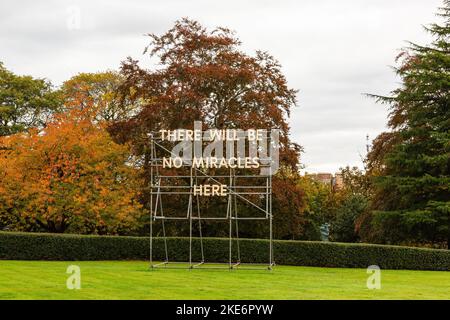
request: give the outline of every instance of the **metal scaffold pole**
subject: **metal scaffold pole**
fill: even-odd
[[[150,189],[151,195],[150,193],[149,220],[149,234],[150,232],[149,246],[150,266],[153,270],[153,191],[153,163],[152,163],[154,158],[153,151],[154,146],[153,141],[153,136],[150,136]]]

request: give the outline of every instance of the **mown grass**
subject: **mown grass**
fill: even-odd
[[[188,270],[158,269],[151,271],[148,267],[148,262],[138,261],[73,261],[69,262],[53,261],[5,261],[0,261],[0,299],[450,299],[450,272],[430,271],[382,270],[381,277],[382,286],[380,290],[369,290],[366,285],[368,275],[365,269],[326,268],[306,267],[276,266],[273,271],[261,270],[234,270],[200,269]],[[69,275],[65,271],[69,265],[78,265],[81,269],[81,290],[69,290],[66,286],[66,281]]]

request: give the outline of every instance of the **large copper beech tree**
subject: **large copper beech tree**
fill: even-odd
[[[143,52],[150,55],[152,61],[158,62],[153,69],[144,69],[136,61],[129,58],[123,62],[121,71],[124,81],[120,89],[120,96],[124,98],[126,103],[137,102],[141,108],[140,113],[129,121],[116,122],[109,130],[118,141],[133,141],[137,153],[141,155],[145,154],[144,142],[147,132],[163,129],[192,128],[195,120],[203,122],[203,128],[280,129],[280,164],[291,172],[296,172],[299,160],[300,146],[291,142],[289,138],[289,126],[287,122],[291,109],[296,103],[296,91],[288,87],[286,79],[281,70],[280,64],[268,53],[259,51],[253,56],[249,56],[240,50],[240,42],[229,29],[219,28],[209,31],[197,22],[185,18],[176,22],[173,28],[162,35],[149,34],[152,43]],[[301,227],[295,222],[302,213],[299,206],[286,213],[276,213],[290,221],[278,224],[275,230],[279,237],[298,237]],[[284,194],[280,199],[290,198],[288,206],[274,205],[282,210],[293,203],[301,203],[301,191],[293,187],[293,193],[288,197]],[[284,188],[283,193],[292,189]]]

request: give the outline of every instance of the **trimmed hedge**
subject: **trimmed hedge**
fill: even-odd
[[[384,269],[450,270],[450,250],[418,248],[381,245],[299,241],[288,241],[274,240],[274,257],[277,264],[302,266],[366,268],[370,265],[377,265]],[[95,236],[59,234],[0,232],[0,259],[17,260],[144,260],[149,258],[149,238],[141,237]],[[253,263],[268,263],[268,240],[240,239],[240,247],[242,262]],[[229,239],[218,238],[204,238],[203,242],[206,262],[227,262]],[[188,261],[189,238],[167,238],[170,261]],[[154,242],[154,260],[164,260],[164,248],[162,239],[156,238]],[[193,239],[193,260],[200,260],[199,239]],[[234,250],[237,243],[233,242]]]

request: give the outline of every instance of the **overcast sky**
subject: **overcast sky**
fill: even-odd
[[[395,65],[395,57],[406,40],[422,43],[430,39],[421,26],[436,21],[436,8],[441,5],[441,0],[318,0],[277,1],[257,0],[190,1],[176,0],[153,1],[135,0],[44,1],[2,0],[0,4],[0,61],[16,73],[48,78],[56,85],[80,72],[93,72],[119,68],[120,62],[128,56],[140,60],[143,66],[149,65],[149,59],[141,54],[149,40],[145,33],[163,33],[173,25],[174,21],[182,17],[196,19],[207,27],[224,26],[234,30],[243,43],[243,50],[250,54],[259,49],[268,51],[280,61],[290,86],[298,90],[299,106],[293,110],[290,121],[293,140],[304,146],[305,151],[301,160],[308,172],[334,172],[344,165],[361,165],[361,157],[365,155],[366,133],[372,139],[385,128],[387,111],[385,106],[376,104],[362,93],[387,94],[398,85],[398,80],[389,66]]]

